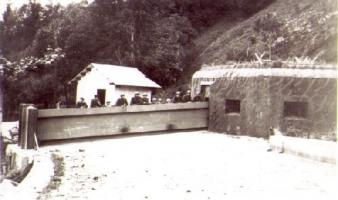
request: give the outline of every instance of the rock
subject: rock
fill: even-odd
[[[94,179],[92,180],[98,181],[99,177],[98,176],[96,176],[92,178]]]
[[[82,149],[77,150],[80,152],[84,152],[86,150]]]

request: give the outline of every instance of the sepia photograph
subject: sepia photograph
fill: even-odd
[[[314,199],[334,200],[338,198],[337,137],[337,96],[338,2],[334,0],[0,0],[0,200],[181,200]]]

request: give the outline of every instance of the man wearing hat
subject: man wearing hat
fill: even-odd
[[[185,95],[183,96],[182,101],[182,102],[187,103],[187,102],[191,102],[191,91],[189,90],[187,90]]]
[[[134,97],[132,97],[130,105],[141,105],[142,103],[142,98],[140,96],[138,92],[136,93],[135,93]]]
[[[182,101],[182,99],[180,91],[176,91],[175,95],[172,100],[173,103],[181,103]]]
[[[84,100],[84,99],[85,98],[81,97],[79,102],[77,102],[76,107],[79,108],[88,108],[88,106]]]
[[[128,104],[128,103],[127,99],[126,99],[124,94],[121,94],[119,99],[117,100],[115,105],[118,106],[127,106]]]
[[[157,101],[156,97],[152,97],[151,102],[152,104],[156,104],[157,102]]]
[[[142,105],[149,105],[150,104],[149,99],[147,95],[148,94],[143,94],[142,101]]]
[[[90,108],[91,107],[92,108],[97,107],[101,107],[102,105],[100,101],[100,99],[99,101],[97,94],[96,96],[95,94],[94,99],[91,100]]]

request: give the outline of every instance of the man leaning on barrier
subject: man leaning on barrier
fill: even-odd
[[[81,97],[79,102],[77,102],[76,107],[79,108],[88,108],[88,106],[84,100],[84,99],[85,98]]]
[[[190,90],[187,90],[185,95],[183,96],[182,101],[182,102],[187,103],[187,102],[191,102],[191,94]]]
[[[182,99],[180,91],[176,91],[175,96],[173,98],[172,103],[181,103],[182,101]]]
[[[118,98],[115,105],[118,106],[127,106],[128,104],[128,103],[127,99],[126,99],[124,94],[121,94],[119,100]]]
[[[91,100],[91,104],[90,107],[92,108],[97,107],[101,107],[102,103],[101,105],[100,99],[99,101],[97,94],[96,96],[95,94],[94,99]]]
[[[63,108],[67,108],[66,96],[65,98],[65,96],[61,96],[59,100],[56,104],[56,108],[58,109]]]
[[[139,94],[140,93],[135,93],[134,97],[132,97],[130,105],[142,105],[142,99]]]
[[[143,94],[142,101],[142,105],[149,105],[150,104],[149,99],[147,95],[148,94]]]
[[[201,93],[197,94],[193,99],[193,102],[200,102],[204,101],[204,100]]]

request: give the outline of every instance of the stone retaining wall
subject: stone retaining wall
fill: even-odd
[[[337,142],[319,140],[313,139],[305,139],[292,137],[282,136],[271,136],[269,140],[271,145],[271,148],[275,150],[281,151],[299,156],[310,159],[323,162],[331,163],[335,164],[337,157]]]

